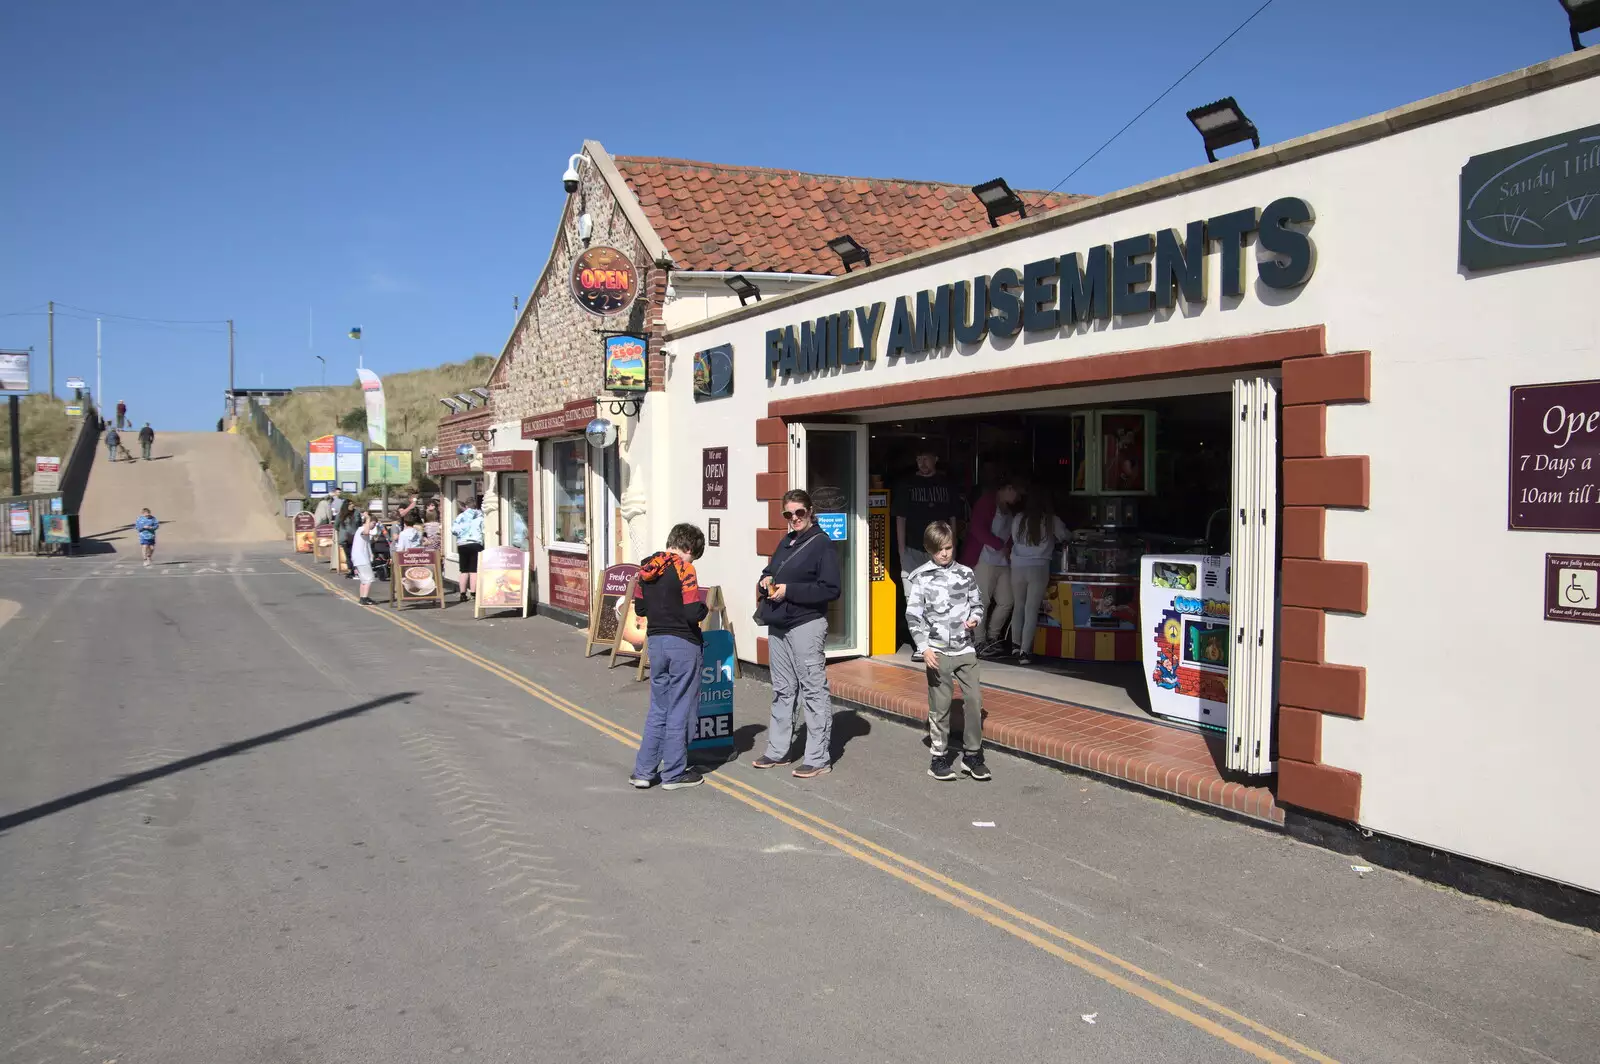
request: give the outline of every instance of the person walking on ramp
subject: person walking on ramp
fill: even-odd
[[[155,435],[150,424],[146,422],[139,432],[138,437],[142,452],[142,458],[147,461],[151,460],[151,452]]]
[[[149,508],[144,508],[134,522],[134,528],[137,533],[143,557],[143,566],[151,567],[156,543],[156,533],[159,527],[159,522],[153,515]]]
[[[704,782],[702,776],[687,765],[687,747],[697,716],[701,674],[703,641],[699,626],[707,614],[707,606],[700,598],[694,562],[704,552],[705,536],[697,526],[681,522],[670,530],[664,550],[651,555],[640,564],[635,612],[646,620],[651,689],[647,716],[630,783],[638,789],[647,789],[659,778],[663,791],[694,787]]]
[[[959,680],[963,693],[962,770],[976,780],[990,780],[982,749],[982,703],[980,667],[973,635],[982,622],[984,607],[982,591],[973,570],[954,560],[954,536],[950,523],[936,520],[927,526],[924,543],[930,558],[908,576],[906,617],[917,651],[922,653],[928,679],[929,699],[928,716],[932,756],[928,775],[942,781],[956,780],[955,752],[949,748],[949,722],[955,682]]]

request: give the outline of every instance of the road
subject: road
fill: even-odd
[[[290,568],[278,549],[163,546],[160,565],[147,572],[127,555],[0,562],[0,598],[16,603],[0,641],[0,1061],[189,1062],[736,1061],[1598,1061],[1600,1053],[1600,938],[1382,871],[1356,874],[1348,858],[1042,765],[996,754],[993,783],[935,784],[917,731],[883,719],[840,715],[837,771],[812,782],[729,764],[698,790],[634,792],[625,782],[645,695],[629,671],[582,658],[580,633],[543,619],[477,619],[465,607],[393,615],[342,598],[347,587]],[[765,689],[742,679],[735,695],[740,749],[757,745]]]

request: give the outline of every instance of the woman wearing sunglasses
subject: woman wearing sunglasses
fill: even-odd
[[[793,776],[807,780],[830,771],[831,702],[825,670],[826,614],[828,604],[841,596],[838,557],[826,533],[814,525],[811,498],[804,490],[792,490],[783,496],[782,513],[787,529],[757,585],[757,622],[767,626],[773,702],[765,752],[751,763],[759,770],[793,763],[797,708],[802,708],[807,736],[802,764],[793,771]]]

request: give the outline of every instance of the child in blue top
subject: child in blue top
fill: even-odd
[[[159,527],[159,522],[152,514],[150,508],[144,508],[136,519],[134,525],[142,550],[144,567],[149,567],[152,563],[156,540],[156,531]]]

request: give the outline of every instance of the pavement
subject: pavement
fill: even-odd
[[[636,791],[626,784],[647,686],[583,653],[581,632],[542,618],[472,617],[470,606],[394,610],[356,606],[351,583],[306,571],[279,549],[166,543],[149,571],[129,553],[0,562],[0,599],[16,603],[0,642],[0,1062],[648,1061],[918,1061],[953,1058],[1077,1061],[1600,1061],[1600,936],[1379,870],[1356,872],[1349,857],[1031,762],[991,754],[992,783],[931,781],[921,734],[896,722],[841,712],[835,725],[836,771],[808,782],[746,764],[765,730],[767,689],[750,679],[736,682],[737,761],[693,791]]]

